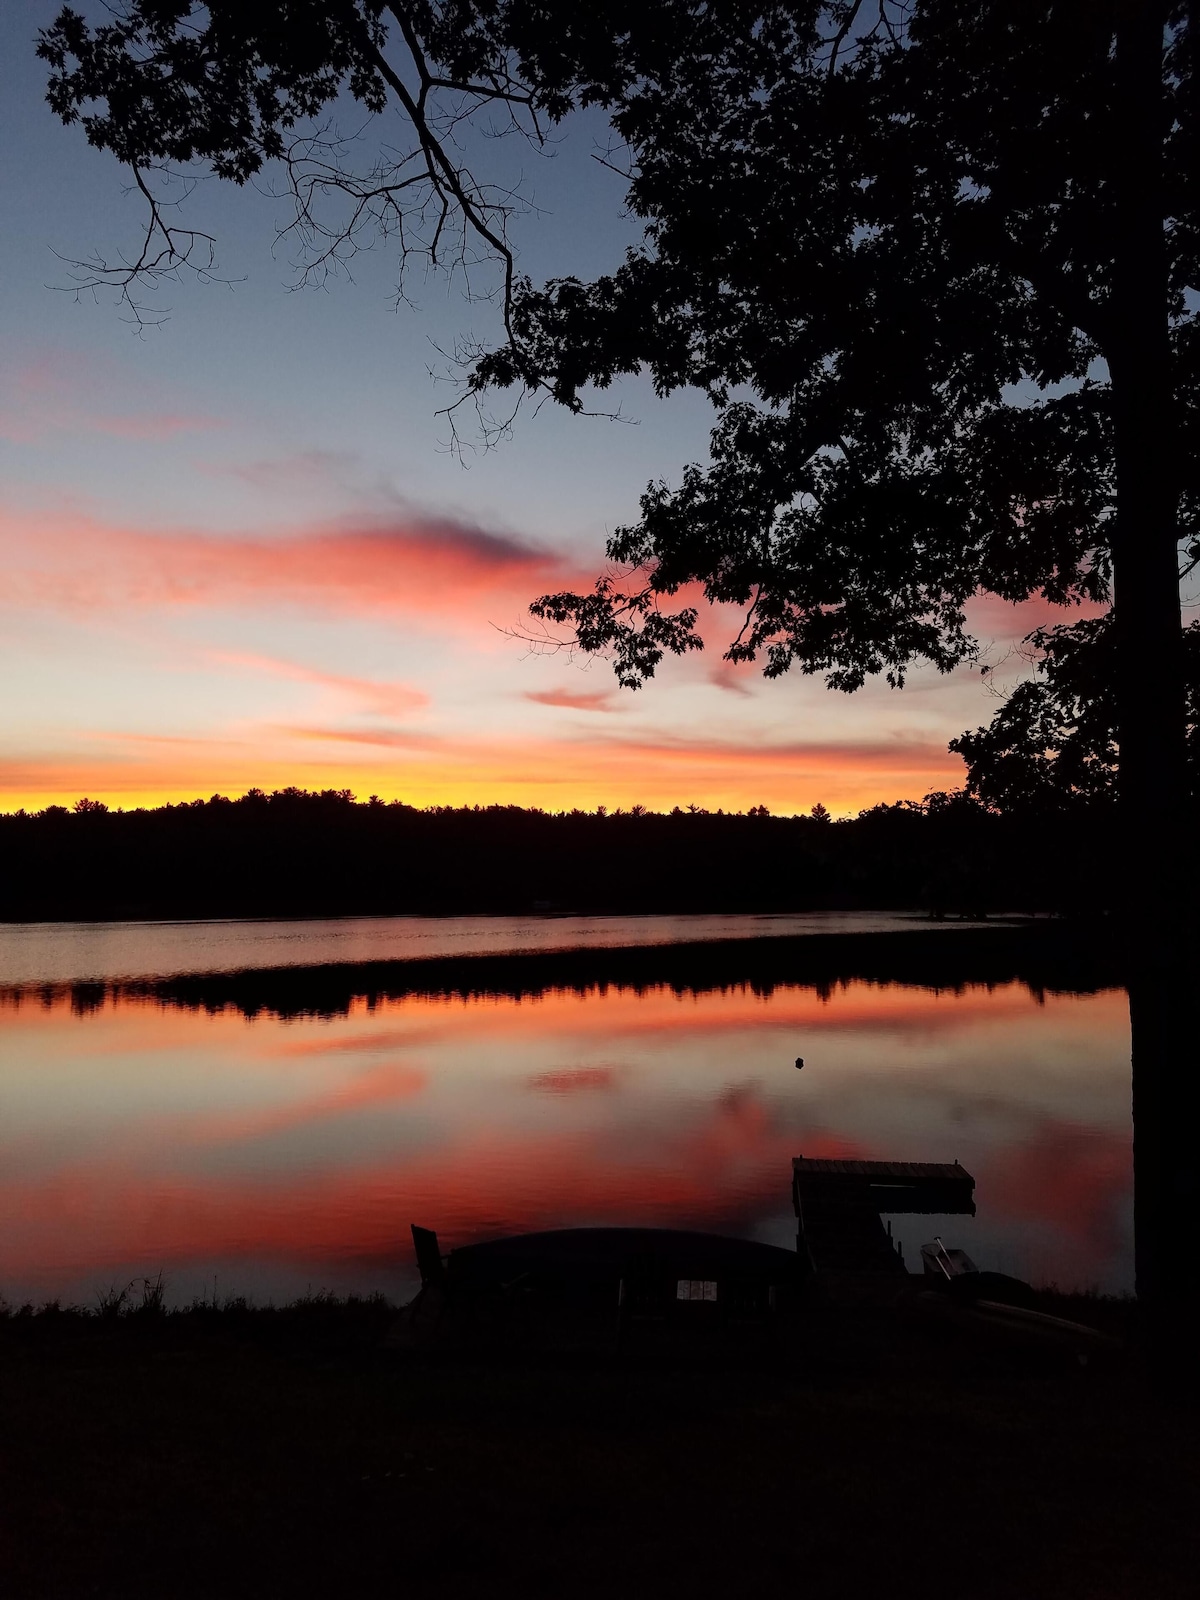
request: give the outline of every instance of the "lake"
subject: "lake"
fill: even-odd
[[[496,955],[544,954],[554,951],[846,933],[905,931],[929,925],[929,919],[915,913],[886,911],[778,914],[474,917],[354,917],[300,920],[227,920],[164,922],[0,924],[0,988],[21,985],[288,967]]]
[[[795,1155],[960,1161],[977,1177],[977,1218],[894,1218],[910,1266],[934,1232],[966,1248],[979,1264],[1068,1288],[1132,1289],[1129,1024],[1123,990],[1091,985],[1058,991],[1011,975],[980,982],[940,976],[946,952],[991,935],[915,929],[913,918],[848,913],[829,917],[366,919],[322,922],[0,926],[0,1295],[11,1304],[57,1297],[85,1303],[110,1286],[162,1271],[173,1303],[212,1293],[280,1299],[323,1288],[407,1297],[415,1285],[409,1222],[435,1227],[445,1247],[517,1230],[595,1224],[697,1227],[793,1245],[789,1160]],[[827,936],[903,930],[919,942],[921,981],[880,981],[850,961],[845,977],[784,978],[753,979],[755,951],[840,948]],[[646,979],[556,979],[547,951],[624,949],[643,945]],[[670,944],[715,942],[718,964],[747,941],[727,980],[710,962],[695,980],[656,981],[652,956]],[[503,976],[432,982],[423,990],[419,957],[490,957],[513,956]],[[273,1001],[272,974],[288,968],[289,996],[305,992],[307,968],[321,969],[321,1004]],[[247,1003],[244,974],[258,971],[265,987]],[[210,973],[195,995],[174,981]],[[392,962],[405,981],[379,985]]]

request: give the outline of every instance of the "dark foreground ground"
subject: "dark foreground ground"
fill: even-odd
[[[889,1312],[823,1312],[782,1355],[726,1361],[637,1352],[585,1361],[415,1357],[383,1346],[395,1314],[383,1304],[314,1302],[284,1311],[227,1309],[105,1319],[58,1312],[0,1318],[0,1592],[6,1596],[615,1595],[999,1596],[1194,1597],[1200,1565],[1200,1468],[1195,1410],[1149,1389],[1140,1357],[1118,1350],[1086,1367],[976,1344]],[[1128,1307],[1061,1303],[1054,1308],[1128,1333]]]

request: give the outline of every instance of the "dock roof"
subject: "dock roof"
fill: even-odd
[[[878,1213],[974,1214],[974,1177],[957,1162],[946,1163],[807,1158],[800,1156],[793,1159],[793,1196],[798,1216],[804,1205],[810,1212],[814,1204],[851,1203],[869,1206]]]

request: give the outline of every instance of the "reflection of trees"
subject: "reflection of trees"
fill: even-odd
[[[1106,941],[1091,944],[1078,933],[1043,924],[1034,929],[989,928],[964,938],[938,932],[822,935],[556,952],[531,956],[483,956],[400,962],[372,962],[187,975],[176,977],[0,990],[0,1005],[54,1004],[66,1000],[81,1014],[112,1000],[149,1000],[179,1008],[283,1017],[345,1015],[357,1001],[370,1005],[418,996],[466,999],[497,996],[529,1000],[562,989],[584,994],[612,986],[637,993],[664,986],[680,994],[706,994],[741,987],[766,996],[781,988],[809,987],[824,999],[854,980],[958,992],[973,986],[1023,982],[1036,996],[1046,992],[1090,993],[1119,984],[1119,967]]]

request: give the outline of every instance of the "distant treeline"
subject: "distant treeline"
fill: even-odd
[[[759,806],[743,814],[689,810],[550,813],[511,806],[418,809],[400,802],[356,801],[349,792],[285,790],[123,811],[94,802],[0,815],[0,920],[440,913],[766,911],[905,906],[951,916],[979,912],[1107,909],[1111,896],[1107,806],[1051,815],[1002,816],[960,795],[878,807],[837,823],[824,814],[776,818]]]

